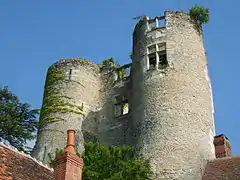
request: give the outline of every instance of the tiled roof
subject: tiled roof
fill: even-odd
[[[225,157],[223,158],[218,158],[209,162],[208,163],[202,180],[240,180],[240,157]]]
[[[36,160],[29,156],[23,153],[17,151],[7,146],[0,143],[0,180],[51,180],[52,178],[53,171],[49,168],[36,161]]]

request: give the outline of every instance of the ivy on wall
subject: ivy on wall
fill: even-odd
[[[69,112],[77,114],[83,115],[83,104],[80,106],[67,102],[64,101],[64,99],[71,100],[71,98],[67,96],[61,94],[59,90],[56,86],[56,85],[59,81],[64,80],[64,76],[61,71],[51,66],[48,70],[47,76],[46,79],[44,95],[42,108],[41,109],[39,125],[40,127],[47,123],[65,120],[52,114],[57,113],[65,113]]]

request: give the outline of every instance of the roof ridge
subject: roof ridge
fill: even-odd
[[[212,162],[216,161],[225,160],[236,158],[240,158],[240,156],[226,156],[228,157],[217,158],[209,160],[208,162]]]

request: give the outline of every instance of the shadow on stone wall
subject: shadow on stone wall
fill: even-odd
[[[103,106],[102,110],[94,112],[94,111],[89,112],[87,117],[85,119],[82,124],[82,128],[83,136],[85,142],[89,142],[89,141],[107,145],[127,145],[129,144],[127,139],[129,132],[131,128],[129,128],[130,116],[129,114],[123,115],[119,117],[115,118],[112,110],[114,108],[111,101],[107,101]]]

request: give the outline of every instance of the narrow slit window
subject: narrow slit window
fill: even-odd
[[[71,80],[72,73],[72,69],[70,69],[69,74],[69,80]]]
[[[123,103],[122,112],[123,116],[124,114],[128,114],[129,110],[129,104],[127,103]]]

